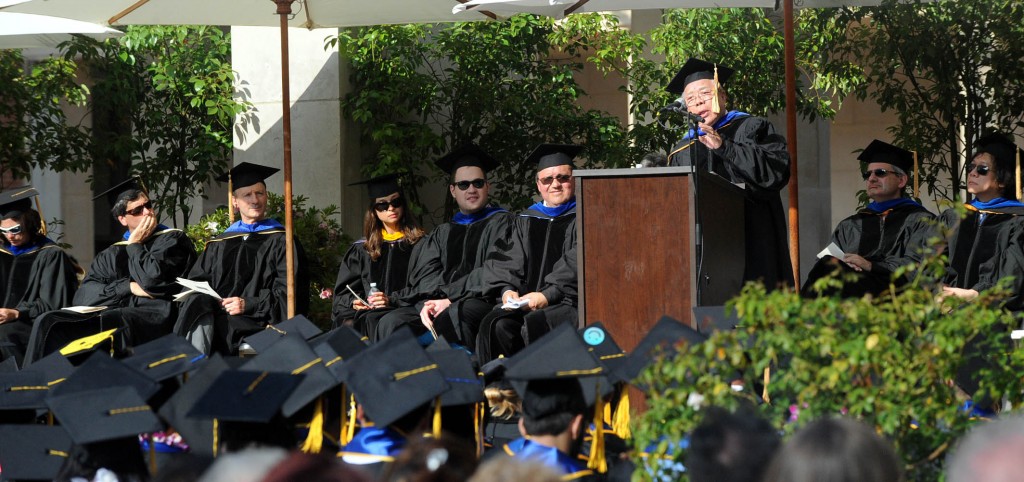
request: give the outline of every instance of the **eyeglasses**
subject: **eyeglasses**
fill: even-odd
[[[153,205],[152,201],[147,201],[147,202],[132,209],[125,211],[125,215],[138,216],[142,214],[146,209],[151,210],[153,209]]]
[[[470,180],[465,180],[451,183],[455,186],[461,191],[465,191],[469,189],[470,185],[477,189],[481,189],[486,185],[486,180],[481,178]]]
[[[556,176],[550,176],[538,179],[541,184],[546,186],[552,184],[553,181],[556,180],[560,183],[567,183],[572,179],[572,175],[560,174]]]
[[[6,235],[16,235],[22,233],[22,226],[19,224],[6,228],[0,226],[0,232]]]
[[[971,164],[967,165],[966,169],[966,173],[970,174],[971,172],[976,170],[978,175],[983,176],[987,175],[992,169],[990,166],[971,163]]]
[[[699,92],[694,95],[686,97],[684,100],[684,106],[691,107],[700,103],[706,102],[712,98],[713,92],[709,90]]]
[[[862,172],[862,178],[867,181],[872,174],[879,178],[885,178],[889,173],[893,174],[898,175],[903,173],[894,170],[880,169],[875,169]]]
[[[400,208],[404,206],[404,200],[400,196],[389,201],[384,201],[373,204],[374,209],[378,212],[383,212],[388,210],[389,206],[396,209]]]

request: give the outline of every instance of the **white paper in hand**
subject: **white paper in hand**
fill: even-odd
[[[511,299],[511,298],[503,304],[500,308],[507,310],[513,310],[518,309],[525,306],[528,306],[529,302],[527,298],[515,299]]]
[[[843,259],[845,253],[832,241],[827,247],[817,254],[817,258],[819,259],[825,256],[832,256],[838,259]]]
[[[70,311],[82,314],[85,314],[97,312],[107,309],[107,306],[73,306],[62,308],[62,310]]]
[[[223,298],[205,281],[194,281],[178,277],[176,280],[177,283],[188,289],[184,292],[175,297],[176,301],[193,294],[189,292],[196,292],[209,295],[219,300]]]

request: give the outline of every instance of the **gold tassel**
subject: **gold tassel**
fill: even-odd
[[[1015,151],[1016,157],[1015,161],[1016,165],[1016,175],[1015,179],[1016,183],[1016,198],[1017,200],[1021,199],[1022,195],[1021,177],[1021,167],[1020,150],[1015,147]]]
[[[914,181],[913,190],[913,196],[915,199],[919,199],[919,166],[918,153],[915,149],[913,152],[913,163],[914,161],[913,170]]]
[[[229,220],[229,224],[233,224],[234,220],[233,194],[233,183],[231,173],[229,169],[228,173],[228,206]]]
[[[315,407],[313,416],[310,422],[307,436],[300,449],[303,452],[309,454],[320,454],[322,447],[323,435],[324,410],[322,397],[318,397]]]
[[[440,439],[441,433],[441,400],[439,396],[435,400],[435,406],[433,418],[432,431],[432,435],[434,439]]]
[[[595,408],[593,418],[594,428],[592,435],[587,467],[602,473],[607,472],[607,462],[605,458],[604,424],[602,418],[604,412],[603,401],[600,391],[600,383],[596,390]]]
[[[762,398],[764,402],[770,404],[771,400],[769,394],[768,389],[770,381],[770,367],[765,367],[763,374],[763,387]]]
[[[218,455],[218,449],[219,439],[218,435],[219,429],[219,423],[218,419],[214,418],[213,420],[212,441],[213,439],[212,448],[213,457],[216,458]]]
[[[630,420],[631,420],[630,407],[630,401],[628,388],[623,387],[620,393],[620,396],[615,409],[611,425],[615,434],[624,440],[631,439]]]
[[[347,397],[345,387],[343,384],[340,389],[341,390],[340,399],[340,415],[339,417],[340,421],[338,438],[340,446],[343,442],[345,437],[347,417]]]
[[[44,237],[48,235],[48,230],[41,206],[41,202],[40,201],[39,196],[35,196],[36,211],[39,215],[41,224],[41,233]]]
[[[356,404],[354,394],[350,394],[349,399],[350,402],[349,409],[348,429],[344,432],[343,445],[348,445],[354,437],[355,433],[356,415]]]
[[[156,455],[155,438],[153,434],[148,434],[149,442],[149,454],[150,470],[151,476],[155,476],[157,473],[157,464]]]
[[[483,414],[482,403],[478,402],[474,404],[474,432],[476,447],[476,454],[478,458],[483,454],[483,435],[481,430]]]
[[[721,107],[719,101],[719,78],[717,64],[714,64],[714,80],[712,90],[712,105],[711,107],[714,114],[721,114]]]

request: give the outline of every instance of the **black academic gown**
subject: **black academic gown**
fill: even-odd
[[[364,246],[365,240],[359,240],[352,244],[344,256],[340,266],[334,291],[335,295],[333,302],[333,320],[335,326],[340,326],[348,320],[352,320],[354,329],[374,341],[378,340],[377,326],[381,318],[395,308],[398,303],[410,296],[409,280],[410,262],[418,256],[424,244],[421,240],[412,246],[403,238],[398,240],[382,242],[380,258],[373,261]],[[388,296],[390,306],[368,310],[356,310],[352,308],[355,297],[346,287],[350,288],[364,300],[367,300],[370,289],[370,283],[376,283],[377,289]]]
[[[499,305],[503,293],[511,289],[522,295],[532,292],[540,292],[547,298],[549,307],[534,311],[494,309],[482,320],[476,344],[479,361],[483,364],[501,355],[510,356],[524,347],[530,340],[524,327],[540,327],[550,322],[547,311],[559,311],[555,319],[574,322],[564,310],[575,311],[575,299],[566,299],[566,292],[574,291],[577,283],[576,270],[565,267],[566,254],[576,244],[575,207],[556,217],[551,217],[535,209],[529,209],[520,214],[506,236],[487,257],[482,278],[483,294],[496,300]]]
[[[287,264],[285,234],[284,228],[272,228],[252,233],[226,232],[210,240],[189,273],[188,280],[205,281],[223,298],[244,297],[245,312],[240,315],[226,315],[218,299],[202,294],[194,294],[186,298],[182,304],[174,332],[190,339],[196,347],[208,354],[214,351],[227,354],[236,353],[238,345],[243,337],[287,319]],[[306,314],[309,302],[309,280],[304,252],[299,241],[294,240],[295,314]]]
[[[1016,207],[980,211],[967,204],[967,216],[961,220],[954,209],[946,210],[940,217],[943,224],[954,230],[947,243],[948,262],[945,283],[953,287],[981,291],[991,288],[1001,279],[1013,275],[1009,296],[1002,305],[1013,312],[1024,309],[1024,259],[1024,208]],[[979,386],[974,374],[990,363],[999,363],[998,359],[989,361],[987,353],[980,349],[981,340],[971,340],[964,349],[968,360],[958,371],[956,382],[966,393],[972,396]],[[979,406],[986,407],[991,404],[991,400],[976,400]],[[1009,340],[1008,335],[996,333],[997,340]],[[996,330],[1002,333],[1006,330]]]
[[[845,253],[860,255],[873,264],[869,272],[856,272],[840,260],[829,256],[819,259],[809,273],[802,291],[805,296],[816,296],[811,288],[815,281],[840,269],[845,275],[852,274],[857,280],[845,283],[841,292],[842,296],[859,297],[867,293],[878,294],[888,289],[892,274],[897,268],[922,261],[929,240],[938,233],[934,214],[918,204],[905,203],[882,212],[865,209],[841,221],[833,233],[831,240]],[[904,277],[895,281],[898,286],[906,282],[908,278]]]
[[[63,310],[47,313],[36,320],[27,360],[32,361],[41,358],[74,340],[113,328],[121,329],[121,340],[128,345],[142,344],[172,332],[177,316],[177,306],[171,299],[182,289],[175,279],[186,276],[196,258],[194,247],[187,235],[180,229],[165,228],[153,233],[145,242],[130,244],[125,241],[117,242],[100,252],[94,260],[73,301],[74,306],[104,306],[109,308],[97,313],[81,314]],[[133,280],[153,298],[140,297],[131,293],[130,284]]]
[[[37,246],[16,256],[7,248],[0,248],[0,280],[3,284],[0,292],[3,296],[1,306],[19,311],[19,319],[0,324],[0,359],[14,358],[21,366],[31,332],[33,319],[46,312],[57,309],[70,303],[78,285],[74,264],[66,253],[49,239],[44,238],[36,242]]]
[[[406,305],[396,309],[381,318],[377,330],[385,335],[404,325],[411,325],[416,333],[421,334],[427,329],[419,322],[419,314],[423,301],[446,298],[453,301],[449,308],[435,317],[434,322],[435,331],[449,341],[470,346],[475,343],[479,322],[493,307],[494,302],[482,296],[483,265],[488,253],[507,233],[516,216],[504,210],[495,210],[487,216],[470,223],[449,222],[436,227],[421,243],[424,247],[414,260],[409,276],[410,294],[401,302]]]
[[[716,173],[733,183],[745,183],[744,223],[746,236],[744,281],[762,280],[769,290],[780,285],[793,286],[792,268],[787,240],[786,219],[779,192],[788,184],[790,173],[790,160],[785,140],[767,119],[741,114],[730,121],[715,127],[723,140],[723,145],[718,149],[711,150],[698,140],[683,140],[675,146],[670,156],[670,166],[696,166]]]

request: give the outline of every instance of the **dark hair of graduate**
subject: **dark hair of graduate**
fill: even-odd
[[[11,216],[6,218],[16,221],[21,225],[23,232],[27,233],[30,243],[34,241],[42,235],[42,222],[39,213],[33,209],[28,209],[15,216]],[[6,236],[0,236],[0,240],[6,248],[11,245]]]
[[[127,207],[128,204],[135,201],[144,195],[149,195],[141,189],[129,189],[124,191],[118,196],[117,200],[111,208],[111,212],[114,217],[115,218],[126,215]]]
[[[477,459],[474,447],[468,440],[445,433],[439,439],[429,438],[414,438],[388,467],[386,472],[380,480],[386,482],[461,482],[469,479],[477,467]]]
[[[68,482],[75,478],[83,478],[87,480],[93,480],[98,470],[102,468],[114,473],[120,482],[145,482],[150,480],[150,475],[141,451],[139,440],[135,437],[125,437],[87,444],[77,444],[73,446],[68,456],[54,480],[58,482]]]
[[[690,439],[690,447],[686,454],[685,466],[692,482],[715,481],[728,482],[759,481],[764,473],[781,443],[779,433],[772,425],[749,410],[742,409],[734,413],[713,406],[706,413],[701,423],[692,433]]]
[[[381,248],[383,241],[381,232],[384,228],[384,224],[378,217],[374,207],[375,201],[371,200],[364,216],[363,232],[365,239],[364,248],[369,254],[372,260],[376,261],[381,255]],[[407,203],[402,209],[402,214],[398,222],[404,236],[400,241],[413,245],[421,239],[426,233],[420,226]],[[399,190],[399,197],[407,201],[403,193]]]
[[[885,482],[902,482],[904,478],[901,462],[890,444],[866,424],[847,418],[824,418],[812,422],[796,432],[793,436],[775,455],[764,477],[764,482],[814,482],[826,480],[833,482],[857,482],[862,481]]]

